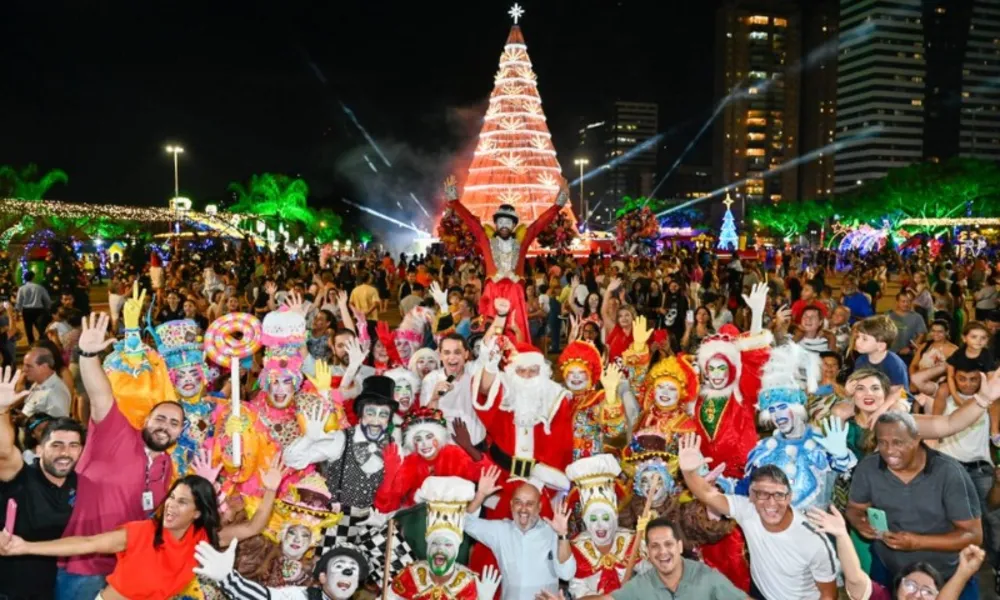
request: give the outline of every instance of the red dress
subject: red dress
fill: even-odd
[[[530,331],[528,323],[524,288],[518,283],[524,272],[524,262],[528,249],[541,231],[555,219],[561,209],[558,204],[554,204],[542,214],[521,233],[514,233],[520,243],[517,259],[512,273],[502,272],[497,268],[490,243],[490,238],[479,219],[474,215],[460,202],[454,201],[451,206],[476,238],[477,245],[484,258],[487,278],[485,288],[480,298],[479,313],[486,317],[493,318],[497,314],[493,304],[496,298],[504,298],[509,301],[512,317],[525,340]]]

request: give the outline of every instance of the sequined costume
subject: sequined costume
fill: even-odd
[[[628,426],[623,405],[615,389],[611,394],[604,390],[594,390],[595,384],[601,376],[602,364],[600,353],[591,343],[577,340],[569,343],[560,356],[557,362],[565,383],[568,372],[576,368],[582,369],[586,374],[588,382],[584,389],[571,390],[572,396],[571,400],[573,425],[573,460],[606,452],[616,452],[627,443]]]
[[[609,552],[603,554],[586,533],[582,533],[573,540],[571,548],[576,561],[577,569],[574,580],[570,584],[571,594],[578,598],[587,593],[609,594],[620,588],[636,538],[634,531],[617,531]]]
[[[668,442],[668,451],[675,454],[677,450],[677,439],[680,435],[697,431],[696,423],[683,408],[698,395],[698,377],[685,357],[670,356],[659,361],[648,373],[642,395],[642,411],[635,425],[635,431],[657,430],[664,435]],[[672,406],[664,406],[662,401],[657,403],[657,395],[663,393],[659,388],[665,384],[677,390],[677,398]]]
[[[789,438],[778,432],[760,441],[748,457],[747,468],[748,477],[757,468],[764,465],[776,465],[789,476],[792,492],[792,506],[798,510],[805,510],[812,507],[826,508],[831,502],[838,474],[849,475],[857,461],[853,453],[849,452],[844,456],[834,458],[817,440],[823,436],[814,428],[809,426],[801,438]]]

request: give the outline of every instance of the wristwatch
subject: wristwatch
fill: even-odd
[[[569,538],[568,534],[559,534],[558,536],[558,540],[561,541],[567,541],[570,539]]]
[[[93,352],[89,352],[81,350],[79,352],[79,356],[88,358],[100,356],[101,352],[99,351]]]

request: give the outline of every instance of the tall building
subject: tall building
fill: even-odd
[[[802,43],[801,96],[799,146],[800,156],[818,152],[816,159],[803,162],[799,167],[799,198],[804,201],[822,198],[834,191],[834,153],[820,150],[834,142],[836,126],[838,20],[839,0],[812,0],[802,4]]]
[[[841,43],[838,56],[837,141],[844,141],[861,136],[868,136],[838,150],[835,159],[835,192],[844,192],[867,180],[880,178],[890,169],[919,161],[923,158],[925,52],[922,19],[922,0],[875,0],[861,3],[842,0],[840,14]],[[870,35],[851,35],[850,31],[869,23],[875,26]]]
[[[788,68],[801,59],[800,12],[795,2],[782,0],[727,0],[717,12],[716,59],[720,63],[716,69],[715,96],[724,105],[715,124],[714,137],[716,185],[720,187],[740,182],[730,192],[747,203],[792,200],[798,197],[798,169],[789,168],[774,176],[764,177],[767,173],[798,156],[800,85],[798,72]],[[741,217],[744,206],[742,201],[735,206]]]
[[[924,160],[939,161],[960,155],[1000,161],[1000,0],[880,0],[858,4],[842,1],[840,18],[841,44],[838,66],[838,103],[837,140],[844,140],[867,131],[871,136],[836,153],[836,191],[846,191],[864,181],[884,176],[888,170]],[[871,36],[844,36],[849,29],[870,23],[875,27]]]
[[[585,192],[591,211],[600,203],[606,208],[617,207],[623,196],[637,197],[649,195],[653,187],[657,164],[658,144],[651,140],[658,134],[658,105],[654,103],[618,101],[607,107],[598,118],[581,120],[579,131],[579,147],[575,158],[586,158],[589,162],[587,172],[603,167],[590,175],[585,183]],[[579,167],[568,161],[565,167],[577,176]]]

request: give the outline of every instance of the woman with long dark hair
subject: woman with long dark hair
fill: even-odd
[[[206,479],[197,475],[189,475],[175,481],[162,504],[150,519],[126,523],[121,529],[92,536],[77,536],[42,542],[28,542],[19,537],[0,533],[0,556],[27,555],[62,557],[96,554],[117,554],[117,564],[104,589],[98,596],[98,600],[127,600],[140,598],[148,600],[165,600],[183,592],[194,578],[193,570],[197,563],[194,557],[194,548],[205,540],[218,550],[227,547],[232,541],[246,539],[261,532],[269,520],[276,492],[282,477],[281,459],[276,459],[261,479],[266,491],[259,509],[249,522],[222,527],[215,487]]]

